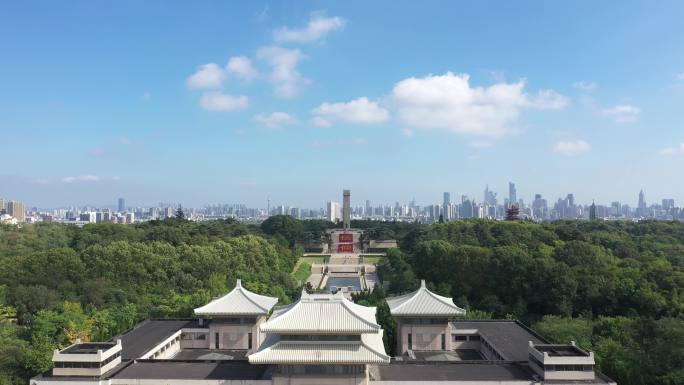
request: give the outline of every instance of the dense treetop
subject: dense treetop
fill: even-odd
[[[578,341],[582,346],[595,351],[601,370],[622,384],[684,384],[684,234],[684,224],[675,222],[622,222],[574,221],[543,223],[467,220],[431,225],[401,222],[352,221],[352,227],[365,229],[365,239],[397,239],[401,249],[392,250],[378,271],[392,295],[416,289],[423,278],[432,290],[454,298],[457,305],[468,308],[468,318],[516,318],[524,321],[555,342]],[[230,220],[193,222],[180,218],[129,225],[95,224],[82,227],[43,223],[33,225],[0,227],[0,385],[26,383],[29,377],[49,368],[52,348],[65,346],[76,340],[106,340],[148,317],[190,317],[192,309],[229,290],[240,277],[250,290],[279,297],[282,304],[296,299],[301,289],[292,275],[298,256],[295,246],[325,239],[325,231],[336,226],[326,221],[299,221],[287,216],[274,216],[257,227]],[[386,330],[386,349],[393,352],[395,326],[381,290],[357,296],[359,303],[378,306],[378,320]]]

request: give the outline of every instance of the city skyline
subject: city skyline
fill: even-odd
[[[678,17],[684,12],[684,3],[671,1],[660,4],[586,1],[563,4],[470,4],[436,2],[395,7],[389,2],[360,3],[275,3],[135,4],[136,13],[123,3],[95,6],[86,2],[35,7],[25,3],[8,3],[0,17],[0,37],[6,60],[0,62],[0,128],[3,136],[5,161],[0,167],[0,195],[46,206],[102,204],[123,195],[131,202],[180,201],[196,207],[208,202],[237,201],[255,205],[269,198],[296,205],[327,200],[340,184],[376,201],[392,201],[401,196],[428,202],[445,190],[477,196],[486,183],[503,198],[506,180],[518,181],[518,196],[562,196],[572,191],[580,202],[633,201],[633,192],[643,188],[648,196],[684,200],[684,180],[671,172],[684,164],[684,134],[681,109],[684,97],[684,28]]]
[[[443,207],[449,203],[456,203],[464,197],[479,203],[497,203],[510,202],[512,190],[516,203],[521,199],[527,204],[531,204],[538,195],[546,199],[563,199],[570,195],[578,204],[589,205],[594,202],[601,204],[609,204],[616,201],[634,208],[642,208],[642,202],[648,205],[658,204],[664,200],[671,200],[677,202],[683,202],[671,197],[675,194],[649,199],[643,188],[638,191],[635,199],[629,200],[610,199],[604,202],[593,199],[586,201],[576,198],[576,193],[568,192],[556,197],[538,192],[529,196],[517,194],[518,188],[516,182],[507,182],[508,189],[506,194],[502,194],[486,184],[483,189],[484,192],[467,194],[451,191],[444,191],[436,198],[424,200],[417,200],[414,195],[410,198],[401,197],[385,200],[377,200],[365,197],[358,201],[351,204],[356,207],[364,206],[368,201],[381,206],[393,205],[397,203],[408,204],[415,204],[420,206],[431,205],[438,205]],[[325,208],[327,202],[332,201],[340,205],[343,200],[338,197],[330,195],[319,203],[306,202],[302,204],[278,200],[269,195],[263,202],[254,201],[255,203],[226,199],[214,202],[204,202],[197,204],[191,204],[177,200],[158,200],[154,202],[134,202],[129,205],[126,197],[117,196],[112,202],[78,202],[53,206],[32,202],[19,201],[25,202],[26,206],[42,209],[50,209],[76,207],[93,207],[110,208],[124,213],[126,207],[159,207],[179,205],[191,208],[197,208],[229,204],[243,205],[263,209],[269,209],[279,206],[298,207],[311,209],[318,208]],[[6,202],[14,198],[0,195],[0,202]]]

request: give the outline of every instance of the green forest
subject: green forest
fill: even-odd
[[[499,318],[520,319],[554,342],[576,341],[583,347],[595,352],[601,370],[621,384],[684,384],[684,224],[673,222],[613,222],[575,221],[543,223],[469,220],[430,225],[416,223],[355,221],[353,227],[365,229],[367,239],[398,239],[401,249],[391,251],[379,270],[381,278],[389,284],[389,295],[414,290],[422,277],[435,292],[453,297],[456,304],[469,309],[468,318]],[[0,384],[25,384],[30,376],[50,369],[52,349],[66,346],[76,340],[107,340],[149,317],[191,317],[192,309],[229,290],[238,277],[254,292],[277,296],[283,304],[299,298],[300,282],[292,273],[304,243],[319,240],[333,224],[322,221],[300,221],[288,216],[275,216],[258,226],[227,220],[201,222],[173,219],[129,225],[94,224],[81,227],[45,223],[0,228]],[[378,317],[389,337],[394,331],[382,291],[360,295],[357,301],[379,306]]]

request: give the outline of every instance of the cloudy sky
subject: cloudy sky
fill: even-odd
[[[509,180],[517,183],[519,196],[529,201],[535,192],[553,200],[572,191],[581,202],[618,200],[634,205],[642,187],[649,202],[671,197],[684,204],[684,2],[639,2],[609,1],[535,2],[480,2],[476,5],[453,1],[245,2],[94,1],[72,2],[26,1],[0,4],[0,132],[3,160],[0,164],[0,196],[42,207],[84,204],[113,204],[120,195],[132,206],[176,201],[191,206],[220,202],[238,202],[265,207],[265,201],[318,208],[328,199],[341,199],[341,188],[352,188],[354,201],[369,199],[374,203],[415,200],[421,205],[440,201],[443,190],[481,198],[485,183],[504,197]]]

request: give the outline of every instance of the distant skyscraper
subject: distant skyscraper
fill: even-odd
[[[339,214],[340,208],[339,203],[332,201],[328,201],[327,204],[326,217],[328,221],[334,222],[338,222],[339,220]]]
[[[590,212],[589,217],[590,215],[590,220],[596,220],[597,218],[597,208],[594,202],[593,201],[590,207]]]
[[[16,219],[18,223],[25,223],[25,211],[23,202],[11,200],[6,203],[6,213]]]
[[[637,215],[641,217],[645,217],[647,214],[647,210],[645,198],[645,195],[642,189],[640,191],[638,200]]]
[[[0,199],[0,214],[5,214],[6,204],[4,199]]]
[[[119,198],[118,201],[118,212],[125,212],[126,210],[125,199],[123,198]]]
[[[366,200],[365,205],[365,216],[372,216],[373,214],[373,212],[370,200]]]
[[[449,215],[449,206],[451,202],[450,199],[450,193],[448,192],[444,192],[443,195],[443,203],[442,207],[443,219],[447,220],[451,219]]]
[[[487,205],[495,206],[497,202],[496,201],[496,195],[498,195],[490,190],[489,189],[487,184],[484,193],[484,203],[489,204]]]
[[[349,229],[350,227],[351,213],[350,194],[350,190],[343,190],[343,228],[345,229]]]
[[[509,204],[517,204],[517,193],[515,184],[513,182],[509,182]]]

